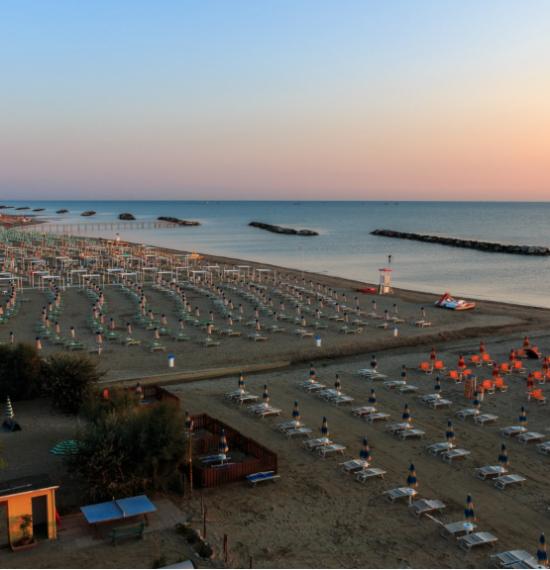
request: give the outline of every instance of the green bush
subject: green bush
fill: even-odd
[[[52,400],[52,405],[61,412],[69,414],[77,414],[83,405],[89,398],[101,376],[96,366],[87,356],[60,353],[50,357],[44,364],[45,390]]]
[[[4,401],[8,395],[13,401],[31,399],[38,397],[43,393],[44,383],[44,363],[39,354],[33,346],[26,344],[19,344],[15,345],[0,345],[0,401]]]

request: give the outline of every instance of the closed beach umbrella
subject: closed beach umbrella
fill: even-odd
[[[334,385],[337,392],[339,393],[341,389],[341,383],[339,375],[337,373],[335,383]]]
[[[264,385],[264,388],[262,396],[264,404],[266,405],[268,404],[270,399],[268,390],[267,385]]]
[[[405,404],[402,415],[402,420],[405,422],[410,422],[412,418],[411,417],[411,416],[408,404]]]
[[[401,377],[402,381],[407,381],[407,372],[406,365],[402,365],[401,373]]]
[[[524,406],[522,406],[521,409],[519,417],[519,424],[524,427],[527,426],[527,414]]]
[[[539,542],[537,552],[537,559],[540,565],[546,567],[548,566],[548,557],[546,544],[545,537],[544,533],[542,533],[539,538]]]
[[[446,438],[447,442],[451,447],[454,443],[455,438],[455,434],[452,421],[449,419],[447,423]]]
[[[416,488],[418,484],[417,479],[416,472],[414,464],[411,463],[409,467],[407,479],[407,483],[408,487],[415,488]]]
[[[297,426],[298,425],[300,421],[301,418],[299,408],[298,401],[295,401],[292,413],[292,418],[295,422]]]
[[[328,438],[329,434],[327,418],[325,417],[323,417],[321,429],[321,434],[324,438]]]
[[[475,519],[475,514],[473,501],[471,495],[468,495],[467,498],[466,502],[466,506],[464,510],[464,514],[465,520],[468,523],[474,523]]]
[[[218,453],[225,459],[227,454],[229,450],[228,444],[226,436],[225,431],[223,428],[221,431],[219,443],[218,448]]]
[[[368,443],[368,439],[366,437],[364,438],[363,439],[363,445],[361,450],[360,451],[359,455],[360,459],[364,461],[368,461],[371,457],[370,450]]]
[[[376,404],[377,400],[376,394],[374,389],[371,389],[370,395],[368,400],[369,404]]]
[[[441,391],[441,387],[440,378],[439,376],[436,376],[434,387],[434,392],[438,395],[440,395]]]
[[[244,392],[245,388],[245,384],[244,375],[241,373],[238,380],[238,389],[242,392]]]
[[[474,395],[473,406],[476,412],[476,414],[479,414],[480,410],[481,403],[479,399],[479,393],[477,392],[476,391]]]
[[[505,444],[502,444],[501,447],[500,454],[499,452],[498,460],[502,467],[507,467],[509,461],[508,456],[507,449]]]
[[[14,412],[10,397],[8,396],[6,400],[5,411],[5,418],[8,420],[13,420],[14,418]]]
[[[466,363],[463,355],[460,355],[458,361],[457,365],[459,369],[463,369],[466,367]]]
[[[480,354],[482,354],[486,352],[486,347],[484,342],[482,341],[480,341],[479,350]]]
[[[316,377],[316,370],[312,362],[310,365],[309,375],[310,379],[315,379]]]
[[[372,369],[375,370],[376,370],[378,363],[376,357],[376,355],[372,355],[372,357],[370,363]]]

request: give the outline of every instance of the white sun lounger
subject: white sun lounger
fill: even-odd
[[[377,410],[375,406],[363,406],[361,407],[355,408],[351,410],[351,413],[356,416],[362,417],[367,415],[371,413],[375,413]]]
[[[365,416],[363,416],[366,421],[370,423],[374,423],[378,421],[386,421],[390,418],[390,414],[385,413],[381,412],[375,412],[377,413],[372,413]]]
[[[547,442],[539,443],[536,447],[538,452],[546,455],[550,455],[550,441],[545,441]]]
[[[452,401],[444,398],[439,398],[428,402],[427,403],[428,406],[434,409],[444,408],[448,408],[452,405]]]
[[[388,381],[385,381],[383,384],[385,388],[389,390],[406,385],[406,382],[401,380],[392,380]]]
[[[312,429],[302,426],[300,426],[300,427],[287,430],[284,432],[285,434],[288,438],[304,436],[308,435],[312,433]]]
[[[403,394],[417,392],[419,388],[416,386],[406,383],[403,385],[396,388],[398,392]]]
[[[303,447],[309,450],[314,450],[318,448],[323,446],[330,445],[333,443],[329,438],[324,437],[322,438],[309,439],[303,442]]]
[[[353,397],[347,395],[341,394],[341,395],[336,397],[336,398],[330,400],[331,402],[332,403],[336,405],[349,404],[354,401]]]
[[[477,527],[476,523],[467,523],[466,524],[464,520],[460,521],[450,523],[443,524],[440,530],[441,536],[448,538],[452,538],[456,539],[464,535],[474,531]],[[469,524],[472,526],[467,526]]]
[[[385,470],[378,468],[373,468],[372,467],[356,472],[355,477],[356,481],[363,483],[371,479],[376,478],[381,478],[383,479],[386,472]]]
[[[298,427],[302,427],[302,424],[301,424],[295,420],[290,420],[278,424],[274,427],[278,430],[284,432],[290,429],[294,429]]]
[[[504,467],[500,465],[492,465],[490,466],[486,466],[479,468],[475,468],[475,473],[476,477],[483,480],[489,479],[493,479],[507,474],[508,470]]]
[[[474,422],[482,426],[486,424],[495,422],[498,418],[498,416],[493,414],[480,414],[474,416]]]
[[[425,431],[417,428],[410,428],[412,429],[407,429],[400,431],[396,434],[398,438],[402,440],[413,439],[421,439],[425,435]]]
[[[279,415],[282,411],[281,409],[275,408],[270,406],[263,409],[259,409],[254,412],[254,413],[262,418],[264,418],[270,416]]]
[[[517,484],[522,485],[527,479],[521,475],[515,474],[507,474],[494,479],[494,483],[495,487],[501,490],[505,490],[508,486]]]
[[[474,408],[466,408],[461,410],[457,411],[455,415],[459,418],[463,420],[467,419],[469,417],[474,417],[479,414],[478,410]]]
[[[417,491],[415,489],[408,487],[400,487],[383,492],[391,502],[395,502],[395,501],[403,499],[408,499],[411,503],[413,498],[417,495]]]
[[[409,507],[414,514],[419,517],[425,514],[430,514],[436,512],[440,512],[447,507],[442,501],[439,500],[422,499],[414,501]]]
[[[330,455],[337,454],[343,454],[346,449],[345,445],[337,444],[332,444],[320,447],[317,450],[318,454],[323,458],[325,458]]]
[[[340,465],[343,471],[348,473],[352,473],[364,469],[368,469],[369,465],[368,461],[361,459],[354,459],[341,463]]]
[[[365,377],[372,380],[382,380],[388,377],[387,376],[387,375],[381,373],[373,369],[367,368],[363,369],[358,370],[357,374],[363,377]]]
[[[426,451],[432,455],[437,456],[452,449],[452,445],[448,442],[439,442],[437,443],[431,444],[426,447]]]
[[[466,449],[455,448],[442,453],[441,456],[442,460],[450,464],[456,460],[464,459],[472,453]]]
[[[323,390],[327,387],[323,384],[315,382],[316,383],[311,383],[307,382],[303,387],[306,391],[311,392],[313,392]]]
[[[500,568],[543,568],[532,554],[524,550],[511,550],[492,555],[491,558],[497,561]]]
[[[501,435],[505,436],[506,437],[514,437],[527,432],[528,431],[526,427],[524,426],[514,425],[516,426],[509,426],[501,429]]]
[[[528,432],[521,434],[517,437],[517,441],[524,444],[541,442],[546,436],[544,434],[537,432]]]
[[[232,401],[239,404],[240,405],[248,403],[256,402],[259,398],[259,397],[252,394],[246,393],[232,398]]]
[[[463,549],[468,551],[475,547],[487,545],[492,546],[498,541],[498,538],[489,532],[474,532],[461,537],[458,539],[458,543],[459,547]]]
[[[389,432],[395,435],[404,430],[412,429],[413,428],[412,424],[411,424],[407,422],[401,422],[397,423],[394,423],[387,425],[385,429]]]

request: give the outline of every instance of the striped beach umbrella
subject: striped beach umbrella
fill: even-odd
[[[8,420],[13,420],[15,416],[13,408],[10,397],[8,396],[6,400],[5,409],[5,418]]]
[[[225,457],[229,451],[229,449],[228,444],[224,428],[221,431],[220,438],[218,446],[218,453],[223,456]]]
[[[367,437],[363,438],[363,443],[362,448],[360,451],[359,456],[361,460],[367,461],[372,458],[371,457],[368,441]]]
[[[507,467],[509,462],[509,460],[506,445],[502,443],[501,447],[500,454],[499,452],[498,460],[502,467]]]
[[[340,393],[341,389],[341,384],[340,377],[337,373],[335,383],[334,385],[337,392]]]
[[[408,404],[406,403],[403,410],[402,416],[402,420],[405,422],[410,422],[412,418],[411,417],[411,416]]]
[[[376,394],[374,389],[371,389],[369,398],[368,399],[368,403],[373,405],[376,404],[377,400]]]
[[[548,566],[548,556],[545,537],[544,533],[540,534],[537,552],[537,559],[540,565],[546,567]]]
[[[520,426],[526,427],[527,425],[527,414],[524,406],[522,406],[521,409],[520,414],[518,419],[519,421]]]
[[[294,401],[294,406],[292,412],[292,419],[297,423],[295,424],[299,424],[301,417],[299,409],[298,401]]]
[[[452,421],[449,419],[447,423],[446,438],[447,442],[451,447],[454,443],[455,439],[455,434]]]
[[[411,463],[408,470],[407,482],[407,486],[412,488],[416,488],[418,484],[417,479],[416,472],[414,464]]]
[[[262,396],[264,404],[268,404],[270,399],[268,390],[267,385],[265,383]]]
[[[321,433],[322,437],[328,438],[329,434],[327,418],[325,417],[323,417],[321,429]]]
[[[468,523],[474,523],[475,521],[475,514],[473,501],[471,495],[468,495],[467,498],[466,502],[466,506],[464,510],[464,514],[465,520]]]

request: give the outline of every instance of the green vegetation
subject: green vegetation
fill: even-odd
[[[19,344],[15,345],[0,345],[0,401],[5,402],[8,395],[13,401],[36,398],[42,394],[44,388],[43,367],[43,361],[33,346],[25,344]]]

